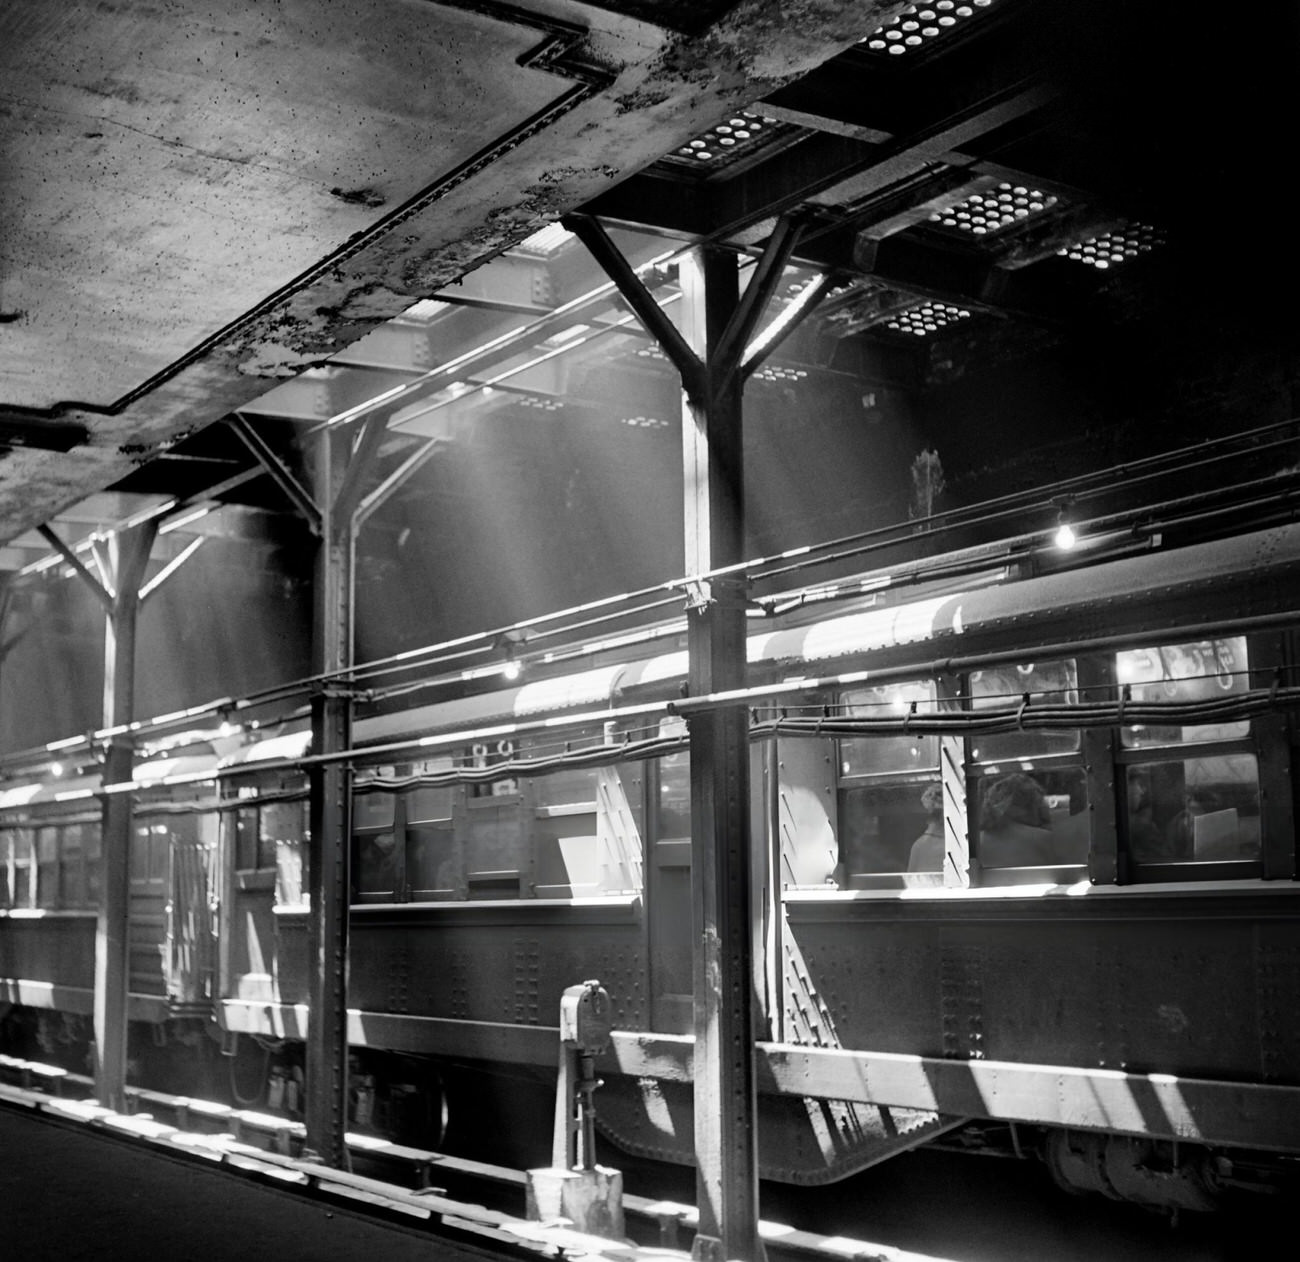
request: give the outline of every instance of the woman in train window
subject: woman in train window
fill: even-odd
[[[1002,776],[988,785],[980,810],[979,859],[985,868],[1048,866],[1055,862],[1049,805],[1042,787],[1029,775],[1017,772]]]
[[[906,886],[911,887],[943,884],[943,868],[945,852],[942,787],[938,782],[926,786],[921,795],[921,804],[927,815],[926,828],[910,846]]]

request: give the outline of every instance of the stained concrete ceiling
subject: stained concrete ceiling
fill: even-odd
[[[0,398],[0,543],[123,477],[152,453],[230,413],[281,379],[327,357],[521,237],[858,40],[902,5],[845,0],[716,4],[463,0],[321,0],[27,4],[0,3]]]
[[[242,407],[271,435],[369,396],[381,368],[421,389],[468,388],[502,353],[493,348],[444,381],[420,382],[420,373],[465,349],[446,341],[447,313],[386,324],[421,300],[532,321],[511,334],[518,349],[557,332],[572,253],[468,272],[574,209],[613,232],[653,230],[677,242],[761,246],[782,214],[802,225],[791,265],[830,277],[818,327],[917,389],[963,382],[971,369],[1054,344],[1140,400],[1148,378],[1230,343],[1255,356],[1300,344],[1300,316],[1279,298],[1293,288],[1300,248],[1266,195],[1278,155],[1289,151],[1299,20],[1293,6],[1236,20],[1195,13],[1173,0],[928,0],[912,4],[833,0],[523,0],[382,0],[32,6],[0,3],[0,346],[0,545],[0,572],[54,560],[36,526],[63,512],[70,536],[88,530],[86,495],[119,519],[175,496],[202,502],[206,465],[267,486],[262,467],[219,421]]]

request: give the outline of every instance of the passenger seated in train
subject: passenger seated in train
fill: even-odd
[[[1031,776],[1018,772],[1002,776],[988,785],[980,808],[979,861],[985,867],[1049,866],[1056,862],[1049,805],[1042,787]]]
[[[1258,846],[1250,841],[1243,842],[1240,833],[1237,810],[1225,806],[1219,795],[1211,788],[1197,786],[1185,794],[1185,807],[1171,821],[1166,834],[1166,853],[1177,858],[1202,860],[1227,860],[1249,856]]]
[[[908,875],[904,880],[908,887],[942,885],[945,853],[945,837],[942,807],[943,803],[942,785],[934,783],[926,786],[921,795],[921,804],[927,815],[926,828],[911,845],[908,862]]]

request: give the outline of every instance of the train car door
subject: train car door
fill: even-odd
[[[204,1011],[211,998],[215,958],[215,946],[212,929],[211,883],[217,840],[218,816],[213,812],[178,816],[171,821],[170,896],[166,907],[167,993],[173,1006],[193,1007]]]
[[[130,994],[161,997],[166,994],[167,914],[170,892],[170,835],[166,823],[156,819],[137,819],[133,831],[130,860],[128,947],[128,983]]]

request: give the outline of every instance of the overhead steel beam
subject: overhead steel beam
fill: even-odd
[[[111,615],[114,604],[114,595],[88,568],[68,545],[45,523],[37,527],[38,533],[46,539],[83,580],[100,603]]]
[[[879,144],[870,144],[840,136],[817,134],[777,154],[769,161],[719,185],[711,201],[708,240],[722,240],[761,218],[786,211],[851,182],[844,198],[856,201],[887,188],[935,162],[950,163],[953,152],[972,139],[1041,107],[1052,95],[1038,86],[1013,85],[1004,91]]]
[[[335,498],[333,513],[336,517],[349,523],[349,531],[353,528],[352,521],[365,479],[370,473],[387,431],[387,419],[381,414],[371,414],[365,418],[361,432],[356,438]]]
[[[895,58],[859,45],[848,49],[766,96],[760,108],[774,118],[806,127],[878,141],[923,129],[937,116],[955,113],[971,102],[987,99],[1024,80],[1027,74],[1048,75],[1055,29],[1031,6],[1013,7],[983,15],[968,37],[942,36],[914,62],[911,57]]]
[[[584,206],[582,211],[611,221],[658,226],[705,241],[723,241],[765,218],[785,212],[854,180],[849,196],[857,202],[934,164],[970,165],[977,158],[960,153],[964,145],[1042,108],[1056,96],[1052,87],[1025,80],[1023,61],[1015,77],[996,84],[982,79],[963,93],[960,87],[913,96],[891,78],[889,91],[874,97],[886,125],[815,132],[728,177],[724,173],[708,181],[691,180],[661,169],[637,174]],[[863,96],[863,84],[874,80],[860,70],[849,72],[856,86],[839,89],[853,97]],[[896,101],[906,95],[911,108],[900,109]]]
[[[656,302],[648,289],[609,237],[602,226],[591,216],[583,214],[563,217],[562,224],[579,238],[600,265],[651,336],[659,343],[682,377],[684,388],[691,394],[698,394],[703,386],[701,360]]]
[[[744,350],[778,286],[802,230],[802,224],[790,215],[783,215],[778,219],[752,275],[712,353],[718,371],[711,385],[715,391],[729,384],[731,374],[739,369]]]
[[[320,535],[322,531],[322,511],[313,497],[302,485],[251,424],[241,414],[233,413],[226,419],[229,426],[250,450],[264,470],[268,473],[303,517],[314,534]]]
[[[742,371],[748,380],[802,323],[827,297],[832,287],[829,275],[824,274],[810,283],[816,286],[815,291],[806,299],[801,295],[794,300],[801,304],[796,318],[787,320],[769,335],[765,330],[759,334],[763,344],[756,349],[757,338],[747,346],[742,359]]]

